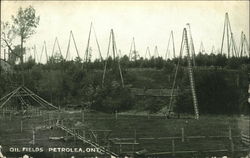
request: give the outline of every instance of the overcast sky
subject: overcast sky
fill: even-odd
[[[41,54],[42,44],[45,39],[47,46],[48,54],[51,54],[55,37],[58,37],[64,56],[66,53],[70,30],[72,29],[81,57],[83,57],[86,47],[90,23],[93,22],[101,48],[103,56],[106,56],[110,29],[113,28],[115,33],[117,48],[121,50],[122,54],[128,54],[133,36],[135,39],[136,47],[140,55],[144,57],[147,45],[149,46],[152,54],[156,44],[160,55],[164,56],[166,51],[167,45],[171,30],[174,30],[174,35],[176,47],[176,53],[179,53],[179,50],[183,28],[186,27],[186,23],[190,23],[196,51],[199,51],[201,40],[206,50],[210,54],[213,44],[219,50],[221,43],[225,13],[228,12],[231,25],[235,38],[237,44],[239,45],[241,30],[245,33],[249,43],[249,1],[158,1],[136,1],[138,2],[127,1],[72,1],[1,1],[1,21],[11,21],[11,15],[15,15],[19,7],[26,7],[32,4],[40,17],[40,23],[34,35],[24,44],[28,47],[36,45],[38,53]],[[90,46],[93,48],[93,57],[98,56],[97,47],[92,33]],[[76,55],[72,42],[71,44],[71,57]]]

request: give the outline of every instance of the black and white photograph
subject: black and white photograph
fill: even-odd
[[[48,0],[1,0],[0,99],[0,158],[250,158],[250,31],[249,27],[250,11],[250,0],[229,0],[205,1],[198,0],[176,1],[172,0],[152,1],[148,0],[126,1]]]

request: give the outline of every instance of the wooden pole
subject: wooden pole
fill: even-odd
[[[12,116],[11,111],[9,115],[9,119],[11,122]]]
[[[84,110],[82,110],[82,122],[84,122],[85,121],[84,116]]]
[[[22,134],[23,128],[23,121],[21,119],[20,126],[20,130]]]
[[[184,136],[185,138],[184,128],[181,128],[182,138],[182,142],[184,142],[185,141]]]
[[[74,137],[74,142],[76,145],[76,131],[77,130],[73,129]]]
[[[229,126],[229,140],[232,140],[232,135],[231,126]]]
[[[136,128],[134,131],[134,143],[136,143],[137,135]]]
[[[175,156],[175,141],[176,140],[172,139],[172,156]]]
[[[233,158],[234,156],[234,145],[233,140],[230,140],[231,152],[232,155],[230,156]]]
[[[122,145],[120,144],[119,154],[120,153],[122,152]]]
[[[5,108],[3,108],[3,117],[5,120]]]
[[[83,137],[85,140],[85,130],[82,130]],[[86,143],[84,141],[83,139],[83,143]]]
[[[35,145],[35,130],[33,129],[32,135],[33,134],[32,138],[33,138],[32,144]]]

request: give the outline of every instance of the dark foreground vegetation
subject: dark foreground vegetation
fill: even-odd
[[[122,57],[120,60],[125,87],[122,87],[120,76],[117,63],[109,57],[108,62],[108,67],[103,86],[102,82],[104,65],[105,61],[96,60],[92,62],[84,63],[78,58],[73,61],[66,61],[58,55],[50,58],[47,64],[38,64],[31,58],[21,66],[17,64],[13,69],[7,72],[1,70],[0,91],[1,98],[9,92],[22,83],[22,74],[24,74],[24,85],[58,107],[86,107],[105,112],[123,111],[130,110],[145,110],[153,113],[159,111],[169,104],[169,97],[137,96],[131,92],[131,88],[150,89],[171,89],[175,70],[178,59],[164,60],[161,58],[141,59],[134,61],[129,61],[127,56]],[[249,107],[247,103],[248,78],[247,73],[250,72],[250,60],[248,57],[236,58],[227,58],[222,55],[208,55],[198,54],[195,59],[196,63],[194,70],[194,75],[200,112],[204,114],[236,114],[249,112]],[[187,70],[187,61],[184,57],[181,62],[177,77],[178,96],[174,100],[174,111],[180,113],[193,113],[193,108],[188,75]]]

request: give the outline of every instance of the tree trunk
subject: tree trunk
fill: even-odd
[[[21,69],[22,73],[22,85],[24,85],[24,73],[23,60],[23,36],[21,36],[21,50],[20,54],[21,52],[20,59],[20,64],[22,71]]]

